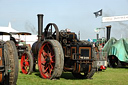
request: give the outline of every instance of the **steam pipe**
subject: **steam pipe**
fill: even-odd
[[[41,14],[36,15],[38,16],[38,42],[40,42],[42,38],[42,36],[43,30],[42,32],[43,28],[43,16],[45,15]]]
[[[110,26],[106,26],[107,30],[107,42],[110,38],[110,34],[111,30],[111,24]]]

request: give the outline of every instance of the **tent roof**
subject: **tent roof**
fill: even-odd
[[[19,32],[11,27],[11,25],[10,21],[8,27],[0,27],[0,32],[9,32],[7,33],[14,32]]]

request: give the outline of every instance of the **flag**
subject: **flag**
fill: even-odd
[[[96,12],[94,12],[96,19],[98,16],[102,16],[102,9]]]

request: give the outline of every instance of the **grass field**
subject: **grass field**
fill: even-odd
[[[22,74],[19,70],[19,73],[18,78],[17,85],[128,85],[128,68],[119,68],[115,69],[111,68],[107,68],[107,70],[99,72],[96,72],[93,77],[93,79],[75,79],[70,72],[64,72],[59,80],[53,80],[43,79],[41,78],[39,72],[37,71],[38,72],[34,72],[30,75],[26,75]]]

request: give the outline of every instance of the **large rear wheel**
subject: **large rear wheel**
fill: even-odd
[[[8,58],[9,57],[10,64],[10,68],[9,81],[9,85],[16,85],[17,80],[18,76],[19,67],[18,56],[16,47],[14,42],[12,41],[7,41],[6,43],[8,48],[9,54]]]
[[[38,66],[40,73],[41,77],[45,79],[52,79],[59,78],[61,75],[63,70],[64,60],[64,56],[62,48],[60,44],[57,40],[45,40],[42,44],[42,45],[39,50],[38,59]]]

